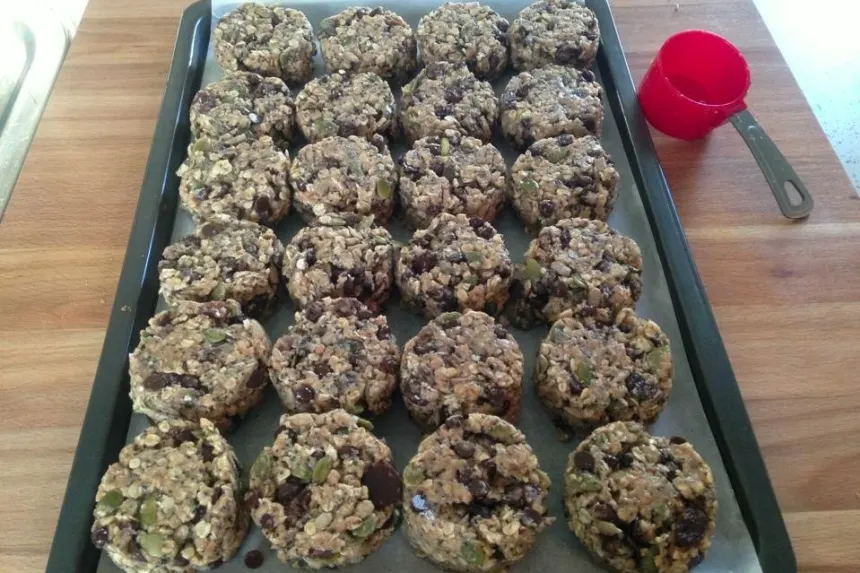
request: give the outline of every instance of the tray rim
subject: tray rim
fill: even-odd
[[[159,254],[170,240],[177,204],[175,172],[188,142],[188,106],[200,83],[210,32],[210,0],[199,0],[185,8],[178,29],[175,46],[134,219],[101,354],[50,551],[46,573],[94,573],[101,554],[91,543],[89,534],[93,498],[104,471],[124,444],[131,412],[128,390],[128,355],[153,312],[158,296],[158,282],[153,269]],[[609,104],[616,118],[623,143],[654,236],[699,396],[764,573],[795,573],[797,566],[790,539],[740,392],[647,126],[638,104],[635,88],[607,0],[584,0],[601,22],[602,43],[597,58]]]

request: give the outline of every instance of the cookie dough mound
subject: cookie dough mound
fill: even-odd
[[[555,322],[540,347],[534,379],[538,395],[556,419],[575,430],[589,431],[598,426],[615,421],[653,422],[665,406],[672,384],[672,360],[668,338],[654,322],[638,317],[632,309],[626,308],[620,311],[613,324],[605,325],[592,320],[564,316]]]
[[[388,220],[394,208],[394,193],[397,186],[397,170],[383,137],[374,134],[373,143],[356,136],[345,137],[334,136],[306,146],[299,150],[290,172],[290,180],[293,188],[296,208],[308,224],[324,214],[351,214],[359,216],[373,216],[376,223],[382,225]]]
[[[592,136],[578,138],[565,134],[553,138],[543,139],[531,145],[526,152],[517,159],[513,166],[511,192],[513,206],[521,218],[530,229],[537,231],[542,227],[557,224],[561,219],[580,218],[607,220],[616,200],[619,175],[611,159],[602,147],[599,140]]]
[[[105,551],[117,566],[128,573],[187,573],[212,569],[231,559],[244,538],[249,524],[248,517],[241,505],[241,486],[237,460],[231,447],[210,421],[203,419],[199,425],[183,420],[163,421],[147,429],[121,450],[118,461],[109,466],[98,487],[91,536],[96,547]]]
[[[597,429],[570,454],[565,474],[564,502],[570,528],[590,552],[613,569],[623,573],[655,572],[660,573],[685,573],[704,559],[714,533],[717,504],[712,473],[708,465],[683,437],[653,437],[639,424],[632,422],[615,422]]]
[[[408,139],[412,141],[434,135],[444,135],[448,129],[489,142],[498,117],[499,105],[491,84],[477,79],[464,63],[435,62],[428,65],[408,84],[403,87],[401,103],[403,126]]]
[[[222,221],[226,219],[243,219],[267,225],[274,225],[287,214],[290,202],[287,174],[290,163],[288,155],[276,146],[269,135],[250,140],[243,134],[231,139],[211,140],[205,136],[197,140],[188,148],[188,156],[176,173],[180,178],[179,192],[183,208],[198,221]]]
[[[320,77],[308,83],[296,98],[297,118],[301,131],[310,142],[316,142],[328,137],[338,135],[345,137],[355,135],[371,140],[376,133],[389,138],[396,132],[397,126],[395,99],[390,87],[384,80],[372,73],[352,74],[340,71]]]
[[[394,531],[400,510],[403,483],[393,464],[390,448],[368,430],[369,423],[341,409],[322,414],[306,413],[282,416],[273,445],[264,449],[250,470],[250,487],[245,499],[253,518],[282,561],[295,567],[316,569],[337,567],[357,563],[381,546]]]
[[[456,63],[465,63],[475,76],[482,80],[493,81],[503,73],[508,61],[507,34],[509,22],[489,7],[473,2],[453,4],[448,2],[420,19],[417,32],[420,55],[424,65],[441,61]]]
[[[405,404],[413,419],[426,430],[433,430],[452,415],[478,413],[497,415],[512,423],[516,423],[520,408],[523,367],[523,356],[515,339],[491,317],[480,311],[467,311],[462,314],[455,312],[442,314],[424,327],[405,347],[400,369],[401,389]]]
[[[444,213],[435,218],[425,230],[416,231],[408,245],[401,249],[395,272],[404,306],[429,318],[435,317],[445,312],[460,311],[468,309],[484,311],[495,316],[508,299],[513,266],[502,236],[488,223],[480,219]]]
[[[427,227],[435,216],[441,213],[462,214],[491,221],[496,217],[507,196],[507,167],[501,154],[492,144],[485,144],[479,139],[461,135],[454,130],[447,130],[443,136],[431,136],[416,141],[410,151],[403,156],[400,181],[400,200],[409,224],[419,229]]]
[[[252,137],[270,136],[280,146],[285,147],[292,141],[295,128],[295,109],[290,90],[283,81],[275,77],[266,77],[250,72],[232,72],[200,89],[192,100],[190,111],[191,134],[195,138],[206,137],[212,139],[230,138],[241,135]]]
[[[422,441],[416,454],[404,470],[404,512],[407,537],[420,554],[446,570],[470,573],[504,572],[528,552],[540,532],[555,520],[547,515],[550,479],[542,470],[523,434],[511,424],[495,416],[475,413],[468,416],[452,416],[435,432]]]
[[[296,85],[308,81],[313,75],[313,57],[317,52],[311,24],[303,13],[293,9],[250,2],[241,5],[221,18],[214,31],[214,52],[219,65],[226,71],[250,71],[265,76],[282,78],[287,84]]]
[[[240,303],[244,313],[255,318],[266,314],[275,300],[280,275],[279,271],[284,251],[283,245],[272,230],[249,221],[236,221],[227,223],[206,222],[197,227],[193,233],[166,248],[159,263],[160,293],[171,307],[182,301],[192,301],[201,302],[234,299]]]
[[[313,226],[301,229],[287,247],[284,259],[284,275],[288,280],[289,294],[299,308],[305,308],[311,301],[329,297],[351,297],[359,299],[375,312],[388,299],[393,279],[393,267],[394,245],[390,234],[384,228],[371,226],[368,218],[358,222],[346,216],[322,215]]]
[[[364,305],[354,298],[324,299],[309,304],[303,312],[296,313],[296,322],[275,344],[272,356],[272,380],[287,412],[322,412],[342,408],[354,414],[360,414],[366,411],[374,415],[384,413],[391,404],[391,396],[396,386],[396,374],[401,355],[384,315],[375,315]]]
[[[416,42],[413,30],[405,20],[393,12],[382,8],[351,7],[321,21],[319,35],[320,45],[327,73],[342,70],[353,73],[371,72],[387,80],[403,83],[417,68]]]
[[[614,231],[604,222],[576,218],[560,220],[555,226],[544,227],[537,238],[532,240],[525,254],[524,263],[517,266],[512,292],[513,303],[508,310],[512,322],[522,328],[530,328],[540,322],[553,323],[565,310],[571,310],[577,315],[584,318],[592,317],[600,323],[610,323],[623,308],[634,306],[642,291],[641,270],[642,258],[638,245],[631,239]]]
[[[501,129],[506,138],[515,148],[524,149],[538,140],[563,134],[568,134],[578,137],[601,134],[603,119],[602,88],[595,80],[593,73],[587,70],[581,72],[572,68],[551,65],[544,68],[523,72],[511,79],[501,98]]]
[[[269,340],[260,323],[244,316],[238,302],[229,300],[203,303],[181,302],[172,310],[157,313],[141,333],[140,342],[130,357],[130,392],[134,410],[156,421],[179,418],[195,421],[205,417],[223,429],[228,426],[232,417],[244,414],[259,401],[269,380],[267,369],[270,351]]]
[[[520,12],[519,16],[513,22],[508,33],[512,65],[519,70],[528,70],[554,64],[584,68],[591,66],[598,49],[600,33],[597,19],[592,11],[573,0],[540,0]]]

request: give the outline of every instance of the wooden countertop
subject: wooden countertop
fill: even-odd
[[[808,221],[796,224],[783,219],[752,156],[731,127],[722,128],[705,141],[687,144],[656,135],[660,155],[757,433],[802,569],[806,573],[857,573],[860,569],[860,328],[860,202],[750,0],[680,0],[615,0],[612,6],[630,66],[637,81],[663,39],[680,29],[705,28],[726,36],[743,50],[752,67],[753,85],[748,100],[751,110],[795,167],[815,197],[816,210]],[[48,106],[0,230],[0,500],[0,572],[29,573],[43,571],[102,342],[137,199],[184,0],[91,0]]]

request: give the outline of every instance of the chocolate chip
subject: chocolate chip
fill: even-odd
[[[538,211],[541,217],[548,218],[552,216],[555,210],[555,205],[553,201],[548,200],[544,200],[539,203]]]
[[[285,522],[292,526],[292,524],[298,521],[300,517],[306,513],[312,496],[311,490],[305,486],[284,508]]]
[[[492,386],[487,388],[486,389],[487,399],[494,409],[499,413],[507,409],[507,395],[503,389],[496,386]]]
[[[332,372],[332,370],[329,365],[325,362],[320,362],[315,364],[313,368],[314,373],[320,378],[322,378],[326,376]]]
[[[302,490],[306,484],[294,476],[290,476],[287,480],[278,486],[275,493],[275,498],[278,503],[286,507]]]
[[[360,451],[355,446],[345,445],[340,447],[337,451],[338,457],[342,459],[349,458],[356,458],[360,457]]]
[[[315,391],[311,386],[307,385],[302,385],[294,390],[294,395],[297,402],[301,405],[305,405],[310,404],[314,400],[315,396]]]
[[[462,427],[464,421],[464,417],[458,414],[448,417],[443,424],[445,428],[450,429],[454,429]]]
[[[603,458],[603,460],[612,471],[617,470],[619,465],[619,461],[616,456],[607,454]]]
[[[597,502],[592,509],[592,514],[596,519],[612,523],[618,522],[618,517],[615,511],[608,503]]]
[[[451,105],[440,105],[435,107],[434,115],[439,119],[443,119],[446,117],[454,115],[454,107]]]
[[[245,566],[251,569],[256,569],[262,566],[264,562],[264,557],[261,551],[257,550],[252,550],[247,552],[244,558],[244,562]]]
[[[275,521],[272,515],[267,513],[262,515],[260,519],[260,526],[264,529],[272,529],[275,525]]]
[[[194,524],[198,523],[207,513],[207,508],[202,505],[197,505],[192,516],[191,523]]]
[[[470,503],[466,509],[470,516],[471,517],[486,519],[490,518],[492,515],[492,508],[482,503]]]
[[[253,209],[257,212],[262,219],[267,219],[272,216],[273,208],[271,201],[268,197],[263,195],[256,198],[253,205]]]
[[[91,538],[93,543],[98,549],[102,549],[108,541],[108,531],[106,527],[101,527],[91,532]]]
[[[592,82],[595,80],[595,76],[593,72],[591,70],[585,69],[586,70],[582,70],[581,74],[583,79],[588,82]]]
[[[171,382],[185,388],[198,390],[202,388],[203,386],[201,382],[197,377],[190,375],[177,375],[171,374],[169,376]]]
[[[650,400],[657,395],[658,391],[657,387],[651,382],[642,377],[639,373],[633,372],[626,378],[625,383],[629,394],[639,402]]]
[[[143,382],[143,386],[146,390],[153,391],[157,391],[163,388],[167,385],[167,382],[163,376],[159,373],[154,372],[146,377]]]
[[[572,395],[576,396],[580,395],[583,391],[584,387],[579,381],[573,373],[569,373],[568,388]]]
[[[468,488],[470,493],[474,499],[482,499],[486,497],[489,493],[490,489],[489,485],[486,481],[479,479],[474,479],[468,484]]]
[[[179,567],[186,567],[190,564],[189,560],[184,557],[180,554],[181,555],[176,555],[173,560],[173,564]]]
[[[402,493],[402,481],[396,469],[389,462],[377,462],[366,470],[362,478],[362,484],[368,488],[370,498],[373,503],[375,508],[380,509],[393,505],[399,501]]]
[[[461,458],[466,459],[470,459],[474,454],[476,449],[474,444],[466,441],[459,441],[453,444],[452,448],[457,455]]]
[[[521,484],[514,484],[506,487],[503,500],[509,505],[516,508],[520,508],[525,506],[524,489]]]
[[[583,125],[588,131],[592,133],[596,133],[597,129],[597,124],[595,119],[591,117],[583,119]]]
[[[411,267],[414,273],[421,274],[428,272],[436,266],[438,262],[438,256],[432,252],[423,252],[416,255],[412,262]]]
[[[425,497],[419,494],[415,494],[417,495],[412,496],[410,503],[411,507],[415,512],[420,513],[424,512],[429,511],[429,506]]]
[[[595,459],[588,451],[576,451],[573,460],[576,468],[582,471],[593,472],[595,465]]]
[[[445,287],[437,292],[435,297],[438,302],[439,309],[443,312],[453,312],[459,310],[459,302],[453,290],[449,287]]]
[[[491,459],[487,459],[478,464],[478,467],[482,469],[486,474],[488,480],[493,481],[496,477],[498,472],[496,463]]]
[[[527,527],[536,527],[541,523],[542,517],[538,512],[531,508],[527,508],[523,510],[523,514],[520,519],[521,524]]]
[[[173,435],[175,441],[179,444],[186,442],[193,442],[197,440],[195,435],[192,430],[186,428],[180,430]]]
[[[462,100],[464,95],[462,90],[459,86],[455,86],[447,89],[445,93],[445,98],[448,103],[454,104],[458,103]]]
[[[494,333],[497,338],[503,340],[507,339],[507,335],[508,335],[507,331],[504,327],[500,325],[496,325],[494,328]]]
[[[669,438],[670,445],[671,444],[678,445],[682,444],[687,443],[686,439],[680,436],[673,436]]]
[[[618,465],[619,469],[626,469],[632,466],[634,458],[629,452],[625,452],[620,454],[618,458]]]
[[[391,337],[391,333],[390,329],[387,325],[383,325],[378,327],[377,334],[377,338],[380,340],[389,340]]]
[[[258,366],[249,378],[246,384],[248,388],[253,389],[259,388],[265,385],[268,381],[268,376],[265,368],[262,364],[258,364]]]
[[[696,507],[686,507],[675,525],[675,539],[677,544],[682,547],[690,547],[695,545],[701,541],[704,537],[708,526],[708,518],[705,512]]]
[[[560,64],[565,64],[574,63],[581,56],[581,49],[575,45],[569,44],[562,44],[556,48],[555,57],[556,62]]]
[[[567,146],[573,143],[574,139],[573,135],[567,134],[562,134],[556,138],[557,143],[561,146]]]
[[[201,455],[204,462],[208,463],[214,460],[214,450],[212,446],[205,442],[200,445]]]
[[[530,83],[523,83],[516,89],[515,93],[516,97],[521,99],[527,97],[527,96],[531,90],[532,86]]]

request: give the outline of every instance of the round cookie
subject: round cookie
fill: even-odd
[[[373,216],[376,223],[382,225],[389,219],[394,207],[394,191],[397,186],[397,170],[384,139],[378,135],[374,134],[372,143],[357,136],[344,137],[334,136],[300,148],[290,171],[290,181],[293,188],[295,205],[303,220],[310,223],[320,216],[328,213],[336,215],[349,213],[359,216]]]
[[[388,84],[378,76],[372,73],[352,74],[340,71],[317,78],[308,83],[296,98],[297,120],[302,133],[311,143],[336,135],[344,137],[355,135],[371,140],[376,133],[385,137],[392,137],[397,129],[396,109],[394,96]]]
[[[429,318],[436,317],[442,313],[468,309],[484,311],[491,315],[496,315],[508,299],[513,266],[502,237],[492,226],[481,219],[443,213],[433,219],[428,228],[416,232],[408,245],[401,249],[395,270],[395,275],[404,306]]]
[[[267,77],[277,77],[292,85],[302,84],[313,76],[313,57],[317,52],[311,24],[301,11],[279,6],[248,2],[231,11],[219,20],[214,31],[214,49],[216,60],[225,71],[251,71]]]
[[[594,79],[593,73],[589,70],[581,71],[571,68],[551,65],[540,69],[522,72],[510,80],[501,98],[501,129],[507,140],[516,148],[523,149],[538,140],[563,134],[568,134],[578,137],[601,134],[603,119],[602,88]]]
[[[493,146],[473,137],[463,136],[452,130],[447,130],[443,136],[431,136],[416,141],[402,159],[399,195],[408,223],[417,228],[426,228],[435,216],[443,212],[465,215],[491,221],[496,217],[507,196],[507,167],[501,153]]]
[[[416,454],[403,471],[406,535],[419,554],[446,570],[470,573],[504,572],[527,553],[542,530],[555,520],[547,515],[550,478],[539,468],[539,463],[522,433],[516,427],[496,416],[475,413],[468,416],[452,416],[435,432],[422,441]]]
[[[555,322],[539,349],[534,381],[538,395],[557,421],[576,430],[587,431],[612,421],[635,421],[648,424],[655,420],[665,405],[672,386],[672,358],[668,338],[654,322],[638,317],[632,309],[626,307],[620,311],[613,324],[600,324],[591,319],[579,319],[565,314]]]
[[[360,300],[376,312],[389,296],[392,282],[394,247],[391,235],[383,228],[371,225],[368,217],[354,226],[348,225],[357,221],[346,216],[322,215],[313,226],[302,228],[286,248],[283,268],[290,296],[299,308],[305,308],[311,301],[329,297],[353,297]]]
[[[295,109],[290,90],[283,81],[275,77],[266,77],[250,72],[231,72],[199,90],[193,99],[190,109],[191,134],[195,138],[206,137],[212,139],[229,138],[240,135],[252,137],[270,136],[280,146],[287,146],[292,140],[295,129]]]
[[[163,421],[147,429],[121,450],[118,461],[109,466],[98,488],[90,537],[96,547],[105,551],[117,566],[128,573],[187,573],[215,568],[233,557],[247,532],[249,521],[241,502],[241,485],[237,460],[231,447],[211,422],[203,418],[198,425],[182,420]]]
[[[140,335],[140,342],[129,358],[130,390],[134,410],[156,421],[179,418],[195,421],[205,417],[221,428],[226,428],[234,416],[241,416],[259,401],[269,380],[267,369],[271,344],[261,325],[256,321],[245,317],[238,302],[229,300],[203,303],[181,302],[173,309],[156,314]]]
[[[372,72],[384,79],[401,83],[411,76],[417,66],[416,43],[414,32],[405,20],[393,12],[382,8],[350,7],[335,15],[322,20],[318,35],[326,70],[330,73],[342,70],[352,73]]]
[[[533,144],[514,163],[511,173],[511,196],[513,206],[529,229],[537,231],[542,227],[555,224],[560,220],[575,217],[604,220],[608,218],[616,201],[619,176],[610,157],[604,150],[596,137],[590,136],[579,138],[567,134],[544,139]]]
[[[491,317],[482,312],[469,310],[464,313],[450,312],[441,315],[429,323],[405,346],[400,368],[401,390],[405,404],[413,419],[426,430],[432,431],[449,417],[458,414],[484,413],[499,416],[512,423],[516,423],[520,408],[523,370],[523,356],[515,339]]]
[[[393,464],[390,448],[369,431],[369,423],[341,409],[321,414],[304,413],[282,417],[272,446],[265,448],[250,469],[250,485],[245,500],[252,517],[283,562],[295,567],[315,569],[338,567],[357,563],[381,546],[394,531],[400,510],[403,483]]]
[[[241,141],[235,144],[229,139],[211,140],[207,137],[198,138],[188,149],[188,156],[176,173],[180,178],[179,192],[182,205],[197,221],[222,221],[226,219],[243,219],[267,225],[273,225],[286,215],[290,204],[290,198],[287,178],[290,162],[287,153],[278,148],[268,135],[248,140],[244,133],[232,139]]]
[[[271,378],[287,412],[321,412],[342,408],[354,414],[360,414],[366,411],[374,415],[383,413],[391,404],[391,396],[396,386],[396,373],[400,358],[400,352],[384,315],[375,315],[364,305],[354,298],[324,299],[309,304],[303,312],[296,313],[296,323],[275,343],[272,355]]]
[[[403,128],[410,142],[433,135],[444,135],[447,130],[453,130],[486,142],[491,139],[493,129],[498,120],[499,104],[491,84],[477,79],[464,63],[435,62],[429,64],[409,83],[403,87],[401,102]]]
[[[513,304],[508,307],[508,314],[513,323],[522,328],[529,328],[540,322],[554,322],[565,310],[570,310],[582,317],[594,317],[599,323],[609,323],[624,307],[634,307],[642,289],[641,272],[642,257],[639,248],[633,240],[612,230],[605,222],[575,218],[559,221],[556,225],[543,228],[536,239],[532,240],[525,254],[524,263],[517,266],[512,292]]]
[[[456,63],[465,63],[476,77],[482,80],[493,81],[503,73],[508,61],[507,34],[509,22],[488,6],[483,6],[476,2],[456,3],[447,2],[439,8],[422,17],[417,28],[418,43],[421,60],[425,65],[440,61]]]
[[[259,317],[267,312],[275,299],[280,275],[279,270],[285,249],[273,230],[248,221],[236,221],[228,223],[207,222],[197,227],[193,233],[168,246],[164,251],[158,266],[160,283],[160,293],[171,307],[182,301],[192,301],[201,302],[234,299],[240,303],[244,312],[250,316]]]
[[[619,572],[685,573],[701,562],[710,546],[715,529],[717,504],[712,473],[708,465],[687,441],[680,437],[651,437],[642,425],[632,422],[615,422],[597,429],[576,448],[569,458],[565,474],[564,502],[569,525],[580,540],[597,558]]]
[[[554,64],[584,68],[591,66],[598,49],[600,33],[597,19],[592,11],[573,0],[539,0],[520,12],[517,18],[512,23],[508,33],[512,65],[519,70],[528,70]]]

